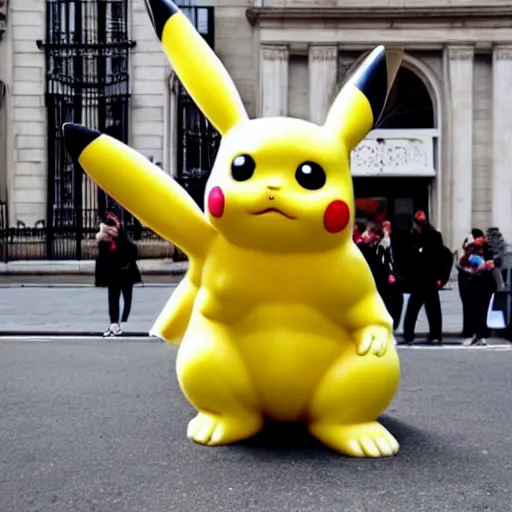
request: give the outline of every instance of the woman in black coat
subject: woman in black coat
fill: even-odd
[[[381,239],[377,247],[377,256],[382,264],[384,273],[381,287],[382,289],[380,293],[383,299],[387,309],[393,319],[393,327],[395,331],[398,328],[401,318],[403,307],[403,300],[402,279],[395,265],[395,245],[392,233],[391,222],[386,220],[382,223],[381,230]]]
[[[379,251],[379,243],[381,239],[380,235],[374,223],[369,222],[366,226],[362,234],[357,236],[355,242],[363,255],[369,267],[375,282],[376,287],[379,294],[388,307],[388,292],[390,271],[383,256]],[[359,222],[357,226],[358,231],[364,226]]]
[[[479,237],[475,240],[471,237],[466,238],[463,246],[464,254],[457,264],[459,291],[463,307],[463,336],[465,345],[486,345],[486,338],[490,336],[490,330],[487,326],[487,312],[492,295],[496,290],[496,282],[493,275],[494,262],[485,253],[485,243],[483,238]],[[477,266],[471,261],[472,255],[480,256],[485,263]]]
[[[133,294],[133,286],[143,281],[136,262],[138,254],[136,246],[130,241],[118,216],[114,213],[108,213],[104,222],[100,224],[100,230],[95,237],[98,242],[98,256],[96,263],[95,284],[99,287],[108,287],[108,302],[110,321],[110,325],[103,337],[118,336],[122,334],[121,323],[127,323],[130,314]],[[120,298],[122,294],[124,304],[122,316],[120,318]]]

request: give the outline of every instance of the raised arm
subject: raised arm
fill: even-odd
[[[191,257],[202,259],[206,253],[209,245],[215,236],[216,231],[205,219],[201,210],[187,193],[177,182],[142,155],[121,142],[104,134],[77,124],[64,124],[63,131],[66,146],[70,155],[98,185],[143,223],[165,239],[172,242]]]

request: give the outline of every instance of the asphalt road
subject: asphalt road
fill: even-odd
[[[385,460],[355,460],[336,455],[311,440],[297,428],[271,429],[251,442],[219,448],[205,448],[189,442],[185,435],[186,424],[194,413],[179,391],[174,372],[175,348],[147,340],[59,340],[41,341],[0,339],[0,512],[240,512],[244,511],[343,512],[431,512],[512,511],[512,483],[511,382],[512,350],[491,348],[400,349],[404,374],[400,391],[383,421],[401,442],[402,450],[396,458]]]

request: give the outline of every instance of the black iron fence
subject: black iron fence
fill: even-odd
[[[0,261],[4,262],[24,260],[71,260],[76,259],[77,242],[74,227],[61,227],[57,230],[53,227],[49,229],[42,219],[33,226],[27,226],[20,222],[13,226],[9,226],[7,205],[2,203],[0,207]],[[137,244],[139,251],[139,256],[145,259],[162,258],[184,259],[170,243],[163,240],[151,230],[142,226],[138,223],[126,224],[127,235]],[[94,238],[98,230],[99,217],[96,223],[83,230],[81,235],[80,244],[81,259],[94,259],[97,254],[97,244]],[[97,211],[92,212],[86,212],[90,218],[97,216]],[[52,244],[51,253],[47,252],[50,239]]]
[[[81,123],[106,133],[126,143],[128,139],[130,96],[129,56],[135,44],[129,37],[129,0],[46,0],[46,39],[37,43],[39,48],[44,50],[46,59],[46,92],[45,96],[48,122],[47,147],[47,209],[45,221],[34,227],[21,226],[10,228],[4,238],[8,238],[9,256],[15,253],[15,258],[84,259],[91,257],[95,250],[94,233],[105,211],[115,206],[121,212],[126,229],[136,240],[155,239],[154,235],[142,227],[128,212],[124,211],[103,191],[97,187],[69,157],[64,146],[61,129],[65,122]]]

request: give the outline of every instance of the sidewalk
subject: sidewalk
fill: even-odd
[[[108,326],[106,290],[95,288],[89,278],[89,284],[56,284],[49,286],[42,284],[16,284],[0,285],[0,335],[23,335],[28,334],[57,335],[97,335],[103,332]],[[171,283],[171,277],[162,277],[160,282],[137,287],[134,291],[134,300],[130,320],[124,329],[127,334],[137,336],[146,336],[153,323],[177,285]],[[448,338],[459,338],[462,321],[462,312],[456,283],[449,283],[448,288],[440,291],[443,314],[443,331]],[[424,311],[421,310],[416,329],[420,338],[427,332],[428,326]],[[399,326],[397,334],[401,334],[403,326]],[[408,296],[405,297],[404,311]]]

